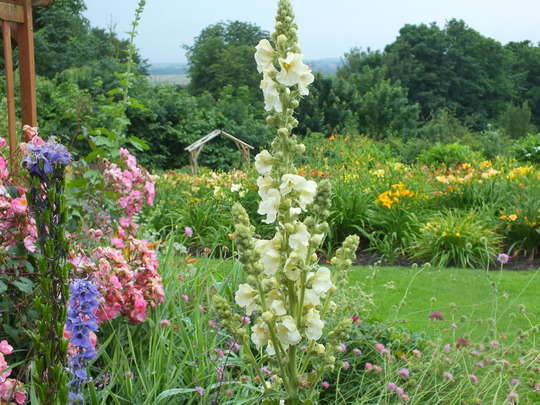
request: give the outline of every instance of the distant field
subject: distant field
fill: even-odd
[[[159,84],[171,84],[185,86],[189,85],[189,76],[186,74],[167,74],[163,75],[149,75],[148,79],[150,83]]]

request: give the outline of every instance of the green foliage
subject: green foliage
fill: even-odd
[[[521,106],[509,104],[506,111],[501,118],[501,129],[503,133],[514,139],[524,138],[529,132],[533,132],[533,127],[531,124],[531,110],[526,100]]]
[[[538,164],[540,164],[540,133],[535,134],[531,134],[526,137],[519,140],[515,142],[512,148],[513,155],[521,162],[527,163],[528,162]]]
[[[410,248],[411,256],[416,259],[428,261],[433,265],[439,267],[446,267],[450,265],[463,268],[487,268],[500,251],[501,237],[494,232],[490,223],[476,213],[471,213],[456,211],[444,211],[433,216],[420,230]]]
[[[447,167],[453,167],[457,165],[471,161],[478,161],[483,160],[483,157],[479,154],[473,152],[469,146],[456,143],[445,145],[438,144],[430,149],[422,151],[418,157],[418,162],[421,164],[432,167],[437,167],[443,165]]]
[[[269,34],[256,25],[237,21],[230,21],[226,23],[222,22],[205,28],[195,40],[193,46],[186,46],[190,77],[190,83],[189,88],[193,95],[199,95],[207,91],[216,97],[221,93],[222,89],[228,85],[236,87],[246,86],[251,89],[250,96],[251,101],[260,100],[259,82],[260,80],[253,55],[255,46],[263,38],[268,38]]]

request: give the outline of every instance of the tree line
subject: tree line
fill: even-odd
[[[188,159],[186,146],[215,129],[222,129],[259,148],[273,137],[265,123],[258,74],[253,56],[255,44],[270,34],[254,24],[236,21],[220,22],[205,28],[185,50],[189,65],[190,83],[187,88],[166,84],[154,85],[147,80],[148,64],[137,52],[132,53],[132,69],[128,68],[129,41],[118,37],[113,27],[107,30],[93,27],[83,15],[85,5],[83,0],[56,0],[47,7],[35,7],[34,12],[38,107],[41,133],[58,135],[74,149],[84,155],[97,147],[104,137],[95,136],[113,120],[125,119],[126,138],[134,136],[146,142],[148,150],[138,152],[140,161],[155,168],[170,169],[186,166]],[[321,133],[325,134],[364,135],[383,141],[401,153],[405,161],[413,161],[420,151],[437,142],[447,144],[458,141],[491,155],[514,140],[535,132],[540,124],[540,48],[530,41],[512,42],[505,45],[482,35],[459,20],[449,20],[443,28],[434,24],[405,25],[394,42],[381,51],[352,49],[343,56],[343,64],[335,75],[317,75],[309,96],[302,99],[298,112],[298,134]],[[239,160],[239,155],[225,139],[206,145],[200,163],[224,169]],[[130,101],[119,118],[115,105],[123,95],[117,89],[129,86]],[[127,83],[125,72],[130,72]]]

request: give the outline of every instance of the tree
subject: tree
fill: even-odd
[[[252,100],[261,100],[259,88],[260,76],[256,68],[256,64],[254,59],[255,47],[262,38],[269,38],[269,34],[257,26],[249,23],[235,21],[226,23],[222,22],[205,28],[195,40],[191,47],[186,47],[189,66],[190,80],[189,90],[195,95],[199,95],[204,92],[208,92],[217,98],[225,86],[230,85],[236,88],[246,86],[252,90]]]

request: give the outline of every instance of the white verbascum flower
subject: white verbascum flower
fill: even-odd
[[[260,262],[263,266],[264,270],[264,274],[268,277],[272,277],[280,266],[282,260],[282,256],[279,250],[281,243],[281,236],[278,232],[275,237],[271,240],[258,240],[255,244],[255,250],[261,254]]]
[[[321,297],[325,297],[327,292],[333,285],[331,278],[331,273],[329,269],[325,267],[320,267],[316,273],[310,273],[307,278],[307,279],[311,281],[313,291]]]
[[[255,156],[255,166],[257,171],[262,175],[268,174],[272,170],[274,158],[272,156],[267,150],[264,150]]]
[[[285,302],[281,300],[277,299],[272,301],[270,308],[276,314],[274,315],[281,316],[286,315],[287,313],[285,306]]]
[[[306,338],[313,340],[318,340],[322,335],[322,331],[325,323],[321,320],[319,310],[318,312],[315,308],[311,308],[305,316],[306,330]]]
[[[251,338],[252,342],[256,345],[257,349],[261,348],[269,342],[270,332],[267,324],[260,319],[256,322],[258,323],[252,327],[252,333]]]
[[[282,176],[282,182],[279,187],[282,195],[284,196],[288,194],[293,190],[299,192],[298,199],[298,203],[301,208],[305,209],[307,205],[313,202],[317,189],[317,185],[315,181],[311,180],[307,180],[303,177],[298,175],[292,174],[286,174]]]
[[[290,235],[289,240],[289,246],[299,257],[303,258],[307,253],[309,242],[310,235],[305,224],[301,223],[297,223],[295,227],[296,232]]]
[[[308,67],[302,62],[303,55],[296,53],[292,52],[288,52],[286,58],[279,58],[279,62],[281,69],[276,76],[276,80],[280,83],[286,86],[293,86],[299,83],[302,75],[306,75],[305,67]]]
[[[281,323],[277,324],[277,336],[281,343],[286,346],[298,344],[301,340],[301,336],[298,330],[294,319],[290,316],[284,316]]]
[[[257,179],[258,193],[262,199],[267,198],[268,194],[268,191],[273,188],[273,179],[268,175],[263,175],[265,176],[261,176]]]
[[[273,109],[278,112],[282,112],[283,108],[280,97],[279,93],[276,87],[276,83],[274,81],[269,75],[265,73],[262,80],[260,84],[260,88],[262,89],[264,98],[265,107],[264,107],[266,111],[270,111]]]
[[[307,87],[309,84],[313,83],[314,79],[314,75],[311,72],[310,68],[306,65],[304,65],[304,68],[299,80],[298,85],[299,94],[305,96],[309,95],[309,91]]]
[[[274,50],[270,42],[266,39],[262,39],[256,47],[255,59],[257,63],[257,69],[259,73],[267,73],[275,70],[273,63],[274,57]]]
[[[265,196],[261,196],[262,200],[259,206],[258,213],[262,215],[266,215],[268,217],[261,221],[268,224],[273,223],[276,219],[278,212],[277,208],[280,202],[281,195],[277,189],[269,189]]]
[[[304,307],[312,306],[316,306],[321,304],[320,298],[321,296],[312,289],[310,288],[306,288],[304,294]]]
[[[255,298],[258,294],[258,292],[252,288],[249,284],[241,284],[238,289],[235,295],[235,300],[237,304],[241,307],[246,308],[246,314],[251,315],[258,307],[255,301]]]
[[[295,251],[292,251],[286,261],[284,267],[283,272],[286,277],[291,280],[295,281],[299,279],[301,271],[299,265],[302,261],[301,259]]]

